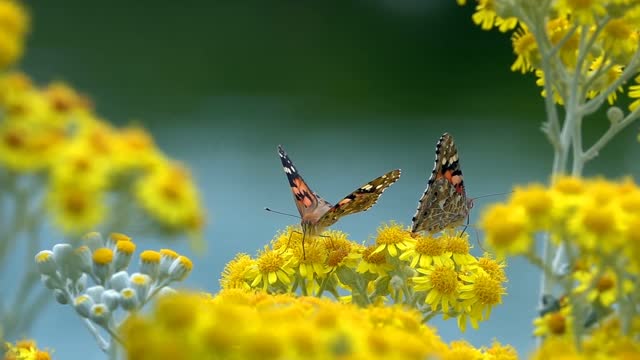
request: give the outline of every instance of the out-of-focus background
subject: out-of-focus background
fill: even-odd
[[[459,8],[453,0],[429,1],[407,0],[300,0],[190,1],[181,3],[155,0],[95,2],[68,0],[61,2],[28,1],[34,24],[21,67],[39,83],[62,79],[91,96],[100,115],[119,125],[137,121],[151,132],[162,150],[190,165],[208,207],[207,250],[202,256],[192,255],[186,242],[172,247],[193,257],[195,268],[185,286],[215,293],[224,264],[238,252],[256,253],[278,231],[296,220],[263,211],[264,206],[291,213],[296,210],[276,153],[276,144],[283,144],[313,190],[335,202],[355,188],[395,167],[404,170],[401,180],[387,191],[373,210],[344,218],[333,227],[349,233],[354,240],[371,241],[377,226],[392,219],[408,225],[432,168],[435,142],[445,130],[455,136],[470,197],[509,191],[513,185],[546,180],[551,167],[551,148],[539,129],[544,117],[543,103],[531,74],[527,77],[508,71],[513,59],[508,35],[482,31],[471,23],[472,7]],[[533,347],[531,319],[536,315],[538,272],[522,260],[509,261],[508,294],[480,329],[460,333],[454,321],[433,321],[446,341],[463,338],[478,346],[496,340],[513,345],[524,355]],[[102,358],[97,346],[72,309],[52,302],[29,335],[42,347],[55,348],[54,357],[68,360]],[[637,173],[639,166],[629,154],[637,150],[635,129],[620,135],[585,171],[614,177]],[[602,116],[588,120],[586,139],[592,140],[607,127],[607,120]],[[485,205],[503,199],[505,195],[478,200],[470,219],[475,222]],[[166,246],[129,233],[144,248]],[[49,238],[45,248],[63,239]]]

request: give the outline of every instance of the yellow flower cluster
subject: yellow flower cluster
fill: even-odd
[[[572,245],[579,253],[574,255],[576,260],[596,262],[601,265],[606,264],[607,259],[614,258],[616,263],[624,264],[623,268],[636,274],[640,274],[640,238],[637,230],[640,223],[640,188],[630,179],[614,182],[598,179],[589,180],[571,177],[557,177],[551,186],[547,188],[537,184],[516,188],[508,201],[504,204],[493,205],[483,215],[480,226],[485,230],[487,243],[500,255],[511,255],[532,254],[535,233],[544,231],[551,233],[551,240],[557,244],[565,241]]]
[[[129,319],[122,328],[122,334],[128,359],[137,360],[167,358],[194,359],[423,359],[431,358],[446,359],[514,360],[518,357],[513,348],[495,343],[489,348],[475,348],[463,341],[447,344],[442,341],[434,329],[422,323],[419,312],[396,306],[374,306],[363,308],[312,297],[296,297],[289,295],[270,295],[262,292],[254,293],[239,289],[224,290],[218,295],[180,293],[160,298],[153,312],[146,316],[140,315]]]
[[[488,319],[492,307],[501,303],[506,277],[503,269],[505,265],[492,259],[487,255],[478,259],[469,253],[470,247],[467,235],[445,233],[438,237],[414,235],[398,224],[392,223],[379,227],[374,246],[363,246],[348,239],[346,235],[338,231],[330,231],[318,236],[305,239],[303,248],[302,234],[291,228],[281,233],[254,259],[245,254],[240,254],[227,265],[222,275],[221,283],[222,289],[259,289],[272,293],[285,293],[320,296],[326,293],[343,302],[351,302],[363,307],[386,303],[403,304],[423,310],[428,318],[440,315],[457,318],[459,327],[464,330],[469,319],[474,328],[478,326],[478,322]]]
[[[496,28],[503,32],[515,29],[512,36],[512,44],[516,59],[510,70],[524,73],[534,71],[539,78],[536,84],[543,86],[545,81],[542,66],[543,58],[550,58],[557,55],[563,67],[569,71],[576,70],[586,76],[578,78],[584,85],[583,98],[593,98],[605,91],[609,104],[613,104],[617,99],[617,92],[624,92],[623,86],[614,86],[613,91],[608,89],[621,76],[623,69],[632,59],[637,52],[640,35],[640,0],[588,0],[582,1],[568,0],[548,1],[534,4],[526,0],[477,0],[476,11],[472,17],[473,21],[484,30]],[[553,83],[552,87],[554,100],[560,104],[564,104],[568,91],[562,83]],[[546,18],[546,28],[538,32],[529,21],[535,21],[539,18]],[[627,94],[632,98],[640,98],[637,84],[628,88]],[[639,99],[629,105],[632,111],[640,105]],[[457,0],[460,5],[464,5],[466,1]],[[563,76],[562,70],[553,68]],[[640,77],[635,80],[640,84]],[[543,90],[543,96],[548,95]]]
[[[90,101],[65,84],[54,83],[42,88],[33,85],[25,74],[9,73],[0,77],[0,106],[3,116],[0,126],[0,169],[7,168],[7,183],[16,183],[18,175],[45,174],[46,204],[56,223],[67,234],[77,234],[92,230],[101,225],[123,228],[134,212],[142,209],[152,221],[170,230],[198,232],[202,227],[204,218],[197,190],[188,172],[180,165],[169,159],[157,149],[150,135],[141,128],[135,127],[115,129],[93,112]],[[2,23],[2,8],[0,4],[0,28]],[[34,194],[40,189],[28,189]]]
[[[8,343],[5,344],[5,354],[3,358],[5,360],[50,360],[51,358],[50,352],[48,350],[44,350],[38,349],[35,341],[31,340],[22,340],[15,343],[16,344]]]
[[[27,12],[19,1],[11,0],[0,0],[0,70],[6,69],[17,61],[22,56],[26,34],[28,33],[30,20]]]
[[[535,335],[548,338],[561,338],[566,342],[585,346],[600,339],[601,328],[612,319],[620,318],[616,340],[631,346],[635,354],[639,354],[640,343],[631,341],[637,332],[632,324],[636,321],[636,307],[640,300],[640,290],[637,286],[637,279],[640,274],[640,238],[637,230],[640,224],[640,188],[630,179],[614,182],[598,179],[583,179],[571,177],[557,177],[551,186],[534,185],[516,188],[511,197],[505,204],[492,205],[483,215],[481,225],[486,234],[486,241],[501,256],[525,255],[562,285],[564,294],[556,305],[535,321]],[[535,255],[535,240],[536,234],[545,232],[553,243],[566,249],[567,257],[566,274],[557,274]],[[538,359],[549,358],[547,347],[553,348],[558,339],[540,349]],[[576,359],[599,358],[582,351]],[[611,352],[611,347],[602,347],[600,351]]]
[[[570,323],[560,315],[553,317],[549,317],[548,322],[552,323],[551,328],[556,331],[551,333],[529,359],[534,360],[588,360],[611,359],[636,359],[640,358],[640,342],[638,338],[639,333],[636,329],[632,335],[623,335],[620,331],[620,324],[618,318],[613,318],[605,322],[599,327],[595,328],[593,332],[582,342],[579,349],[571,336],[566,336],[570,331]]]

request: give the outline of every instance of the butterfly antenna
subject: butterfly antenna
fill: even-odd
[[[264,210],[278,214],[292,217],[299,218],[300,218],[299,216],[292,214],[282,212],[270,209],[271,208],[265,207]]]
[[[514,192],[515,191],[511,191],[509,192],[495,193],[491,194],[483,195],[472,198],[474,201],[477,199],[489,197],[496,196],[504,195],[509,194]]]

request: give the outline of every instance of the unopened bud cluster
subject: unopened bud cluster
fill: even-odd
[[[139,259],[139,271],[129,274],[127,270],[130,264],[136,247],[129,237],[123,234],[113,233],[105,239],[98,233],[93,232],[84,236],[82,245],[75,248],[69,244],[55,244],[51,250],[40,251],[34,258],[41,276],[42,283],[53,292],[55,299],[61,304],[71,303],[79,315],[105,327],[112,323],[112,315],[119,307],[127,312],[136,311],[146,304],[154,295],[173,291],[169,286],[172,282],[182,281],[191,272],[192,264],[188,258],[168,249],[163,249],[158,252],[148,250],[141,253]],[[89,286],[89,279],[95,285]]]

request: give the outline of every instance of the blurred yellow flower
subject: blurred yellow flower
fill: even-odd
[[[101,191],[79,187],[69,186],[49,189],[47,197],[48,210],[52,215],[56,224],[67,234],[72,234],[85,233],[94,229],[106,216],[106,211],[104,195]]]
[[[250,270],[255,267],[255,260],[248,255],[243,253],[238,253],[235,258],[228,263],[226,265],[221,276],[220,285],[223,290],[236,288],[241,289],[249,289],[250,287],[247,281],[250,277]]]
[[[181,165],[166,163],[155,168],[137,181],[135,194],[142,207],[161,224],[170,228],[202,230],[203,211],[201,207],[199,195],[189,173]]]
[[[481,227],[486,233],[486,241],[497,254],[501,257],[506,254],[511,255],[525,254],[530,250],[533,241],[530,229],[530,220],[527,216],[525,208],[521,206],[497,204],[490,207],[483,215],[481,221]]]
[[[420,314],[416,311],[398,307],[378,307],[359,308],[352,305],[336,303],[325,299],[258,294],[233,289],[222,292],[214,297],[207,294],[178,294],[160,298],[154,310],[148,315],[139,314],[129,319],[122,328],[127,356],[131,360],[166,358],[168,354],[188,359],[211,358],[318,359],[425,359],[429,358],[450,359],[472,359],[511,360],[512,349],[495,344],[489,349],[476,349],[464,342],[453,342],[450,347],[441,340],[433,329],[422,323]]]

